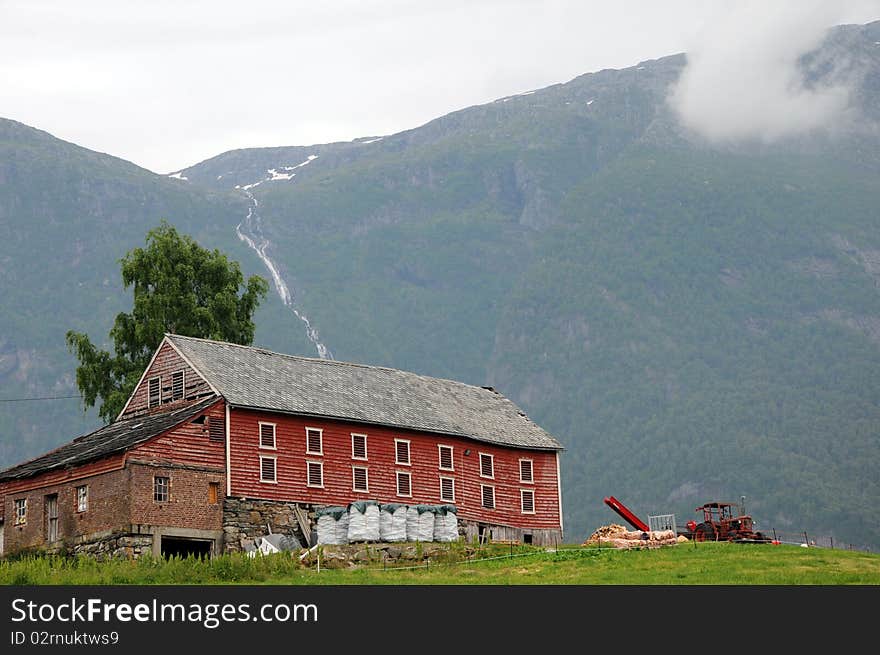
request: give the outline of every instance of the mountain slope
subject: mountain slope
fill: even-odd
[[[51,396],[77,396],[74,378],[77,361],[65,348],[64,335],[69,328],[89,333],[95,343],[105,343],[116,313],[131,310],[131,292],[122,290],[119,260],[130,248],[144,245],[145,233],[165,217],[181,229],[213,246],[228,245],[239,248],[231,228],[217,230],[216,224],[234,225],[247,208],[234,194],[209,192],[152,173],[120,159],[81,148],[14,121],[0,120],[0,307],[0,399],[16,401],[0,403],[0,459],[5,465],[32,456],[99,425],[95,412],[84,413],[77,397],[54,400],[18,400]],[[248,257],[245,248],[237,253]]]
[[[863,72],[855,100],[863,130],[793,139],[771,146],[708,147],[679,126],[664,99],[686,62],[682,54],[642,63],[632,68],[584,75],[569,82],[456,112],[411,131],[346,144],[234,151],[183,171],[190,179],[221,187],[227,177],[255,198],[268,251],[334,356],[493,385],[512,397],[568,446],[562,461],[567,533],[572,540],[615,518],[600,500],[613,492],[643,514],[675,512],[684,523],[705,500],[746,497],[763,528],[817,531],[844,540],[880,544],[880,532],[863,518],[880,493],[874,470],[880,461],[878,242],[878,144],[875,130],[880,72],[876,24],[838,28],[813,57],[813,63],[847,58]]]
[[[682,54],[581,76],[568,82],[455,112],[410,131],[341,144],[234,150],[196,165],[170,180],[2,121],[0,149],[0,226],[13,241],[0,247],[4,307],[22,308],[3,324],[0,371],[3,394],[71,389],[75,363],[63,348],[63,334],[70,326],[102,339],[127,299],[118,286],[118,259],[164,216],[203,242],[231,253],[247,272],[273,276],[278,292],[258,313],[256,343],[278,350],[383,365],[499,388],[567,446],[561,459],[566,536],[579,542],[597,526],[619,520],[601,501],[612,493],[641,515],[674,512],[683,524],[704,501],[746,498],[760,528],[831,535],[839,542],[880,546],[880,529],[866,518],[880,499],[880,254],[880,145],[875,127],[880,119],[880,23],[837,28],[811,61],[847,62],[862,73],[855,99],[859,127],[764,145],[712,148],[681,128],[664,99],[687,61]],[[0,417],[0,460],[10,463],[74,436],[79,412],[56,401],[49,417],[31,407]]]

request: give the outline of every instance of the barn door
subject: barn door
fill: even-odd
[[[58,538],[58,497],[56,493],[45,497],[46,519],[46,538],[49,543],[56,541]]]

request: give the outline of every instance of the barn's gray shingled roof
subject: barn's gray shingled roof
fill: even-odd
[[[196,403],[166,412],[116,421],[93,432],[79,437],[42,456],[0,471],[0,482],[24,478],[54,470],[78,465],[127,450],[142,443],[191,418],[219,400],[215,395]]]
[[[496,444],[542,450],[562,450],[562,444],[533,422],[513,402],[494,390],[445,379],[431,377],[389,368],[282,354],[259,348],[168,334],[168,339],[231,405],[303,415],[330,418],[465,437]]]

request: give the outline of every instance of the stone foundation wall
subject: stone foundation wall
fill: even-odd
[[[92,537],[87,536],[81,542],[73,544],[68,550],[74,554],[80,554],[92,556],[99,560],[115,559],[119,558],[128,559],[136,559],[144,555],[152,555],[153,547],[153,538],[151,535],[123,534],[117,533],[109,535],[100,535]]]
[[[294,507],[299,507],[306,513],[310,527],[314,532],[315,522],[314,506],[306,504],[243,498],[225,498],[223,510],[223,525],[224,541],[222,552],[238,552],[244,550],[245,544],[251,542],[256,538],[271,534],[285,534],[294,536],[304,548],[310,544],[300,528],[295,513]]]

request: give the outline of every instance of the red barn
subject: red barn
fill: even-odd
[[[476,535],[544,544],[562,540],[561,489],[558,458],[562,445],[527,417],[519,407],[493,389],[386,368],[280,354],[259,348],[168,334],[115,422],[38,458],[0,472],[0,489],[5,517],[5,550],[64,545],[75,551],[107,553],[215,552],[240,549],[245,542],[268,532],[288,532],[308,542],[315,508],[372,499],[382,503],[455,504],[462,534],[469,539]]]

